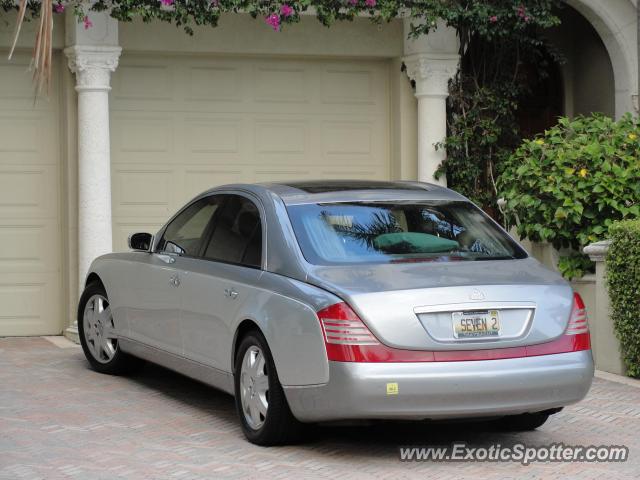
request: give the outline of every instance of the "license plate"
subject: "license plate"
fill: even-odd
[[[453,312],[452,318],[454,337],[460,339],[474,338],[497,337],[500,335],[500,324],[499,315],[497,310],[483,310],[481,311]]]

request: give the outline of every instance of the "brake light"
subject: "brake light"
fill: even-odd
[[[372,361],[371,356],[366,354],[372,348],[381,347],[380,343],[353,310],[344,301],[325,308],[317,312],[323,332],[326,350],[329,360],[351,362]]]
[[[330,306],[318,312],[318,316],[322,324],[326,344],[353,345],[375,345],[380,344],[362,321],[345,302],[341,302]]]
[[[565,334],[568,335],[575,335],[589,332],[587,313],[584,302],[578,293],[574,293],[574,299],[571,314]]]

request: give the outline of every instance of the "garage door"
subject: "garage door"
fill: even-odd
[[[136,230],[153,231],[189,198],[213,186],[234,182],[253,182],[308,178],[388,179],[390,175],[389,120],[389,64],[385,61],[288,60],[260,57],[156,56],[125,54],[112,80],[111,113],[114,246],[117,250],[125,248],[127,234]]]
[[[28,71],[30,55],[21,54],[8,61],[6,51],[0,50],[0,335],[32,335],[60,333],[62,329],[60,257],[61,257],[59,187],[60,165],[57,68],[54,72],[54,81],[49,99],[39,99],[35,105],[31,75]],[[57,55],[53,64],[58,65]]]

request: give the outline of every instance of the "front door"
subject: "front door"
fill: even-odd
[[[198,256],[204,241],[208,227],[218,207],[217,199],[211,197],[207,197],[196,201],[187,206],[172,220],[164,231],[154,253],[145,256],[131,273],[135,292],[135,307],[130,307],[127,313],[131,338],[151,346],[179,355],[183,353],[180,312],[181,301],[180,294],[183,288],[183,263]]]
[[[176,255],[161,253],[150,253],[136,252],[136,262],[130,262],[123,267],[127,269],[124,273],[130,280],[131,290],[126,308],[129,330],[127,336],[136,341],[176,354],[181,353],[181,342],[179,328],[179,298],[175,284],[175,280],[177,272],[175,268]]]

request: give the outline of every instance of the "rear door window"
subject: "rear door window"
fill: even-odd
[[[208,259],[253,267],[260,267],[262,259],[262,226],[258,207],[249,199],[239,195],[226,195],[226,200],[215,221],[210,239],[204,253],[204,257]]]

